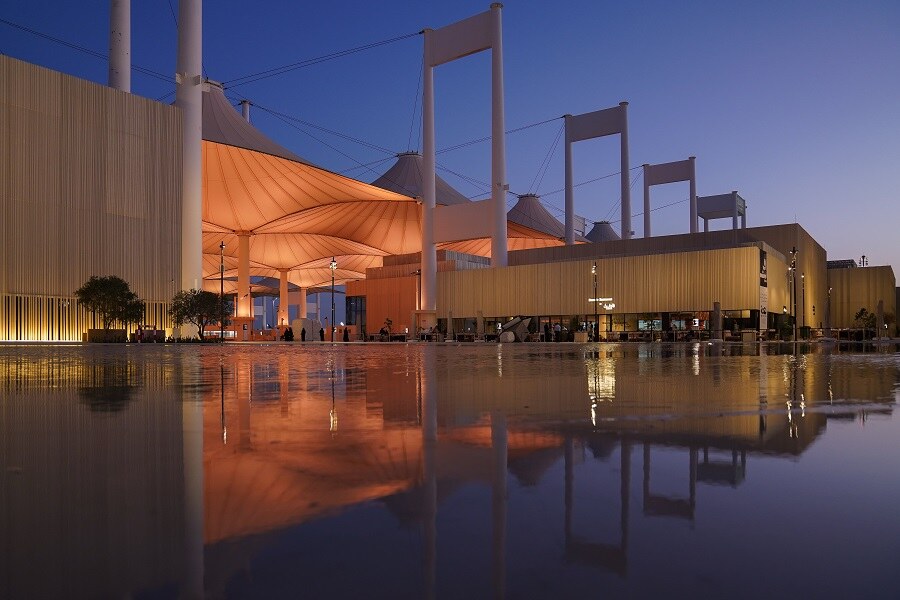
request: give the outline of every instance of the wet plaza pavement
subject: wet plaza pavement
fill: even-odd
[[[730,597],[897,597],[900,581],[900,425],[893,417],[900,381],[900,356],[894,347],[709,344],[298,344],[257,345],[0,345],[0,598],[192,597],[231,598],[409,598]]]

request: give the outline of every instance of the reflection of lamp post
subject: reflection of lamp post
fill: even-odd
[[[594,306],[594,321],[592,341],[597,341],[597,335],[599,331],[598,314],[598,307],[595,299]],[[593,278],[593,298],[597,299],[597,288],[598,284],[597,277],[597,266],[596,261],[594,261],[591,270]]]
[[[330,267],[332,275],[331,296],[331,342],[334,343],[334,337],[335,309],[334,297],[335,285],[335,273],[337,266],[336,260],[333,256],[330,263]]]
[[[224,343],[224,253],[225,243],[223,239],[220,244],[220,299],[219,297],[220,305],[220,341]]]

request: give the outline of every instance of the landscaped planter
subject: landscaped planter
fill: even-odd
[[[89,343],[125,343],[127,339],[126,330],[124,329],[89,329],[87,333],[86,340]]]

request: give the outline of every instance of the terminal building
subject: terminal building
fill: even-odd
[[[433,210],[427,200],[428,155],[402,154],[390,170],[370,185],[316,166],[267,137],[236,110],[214,82],[203,82],[201,223],[185,222],[184,109],[0,55],[0,245],[4,258],[0,273],[0,341],[78,341],[95,318],[77,305],[73,292],[92,275],[119,275],[147,304],[146,322],[173,333],[167,310],[174,293],[185,288],[185,233],[200,228],[203,289],[235,296],[231,339],[254,339],[253,297],[267,292],[278,296],[277,328],[308,318],[321,327],[323,311],[309,313],[306,295],[341,286],[346,290],[346,324],[355,339],[367,339],[388,324],[394,334],[437,330],[443,338],[491,339],[514,317],[532,318],[523,339],[542,340],[559,327],[569,340],[692,339],[718,333],[724,337],[770,336],[785,328],[811,335],[826,335],[831,328],[853,328],[860,308],[878,316],[879,335],[895,335],[896,282],[890,266],[829,268],[827,251],[798,223],[747,228],[747,204],[736,192],[697,198],[692,160],[645,166],[645,238],[631,238],[630,204],[623,204],[622,236],[604,222],[578,232],[568,205],[565,225],[548,213],[536,196],[526,195],[500,220],[489,201],[471,202],[437,177]],[[692,192],[690,233],[650,236],[648,186],[690,179]],[[567,143],[579,140],[578,119],[609,113],[622,116],[623,165],[627,164],[626,103],[616,108],[567,119]],[[710,218],[732,218],[732,229],[707,231]]]

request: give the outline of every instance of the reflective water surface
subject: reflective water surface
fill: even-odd
[[[475,598],[663,597],[897,597],[900,581],[900,427],[894,418],[900,358],[893,347],[848,349],[830,346],[544,344],[536,345],[297,344],[240,346],[0,346],[0,598],[193,597],[230,598]]]

